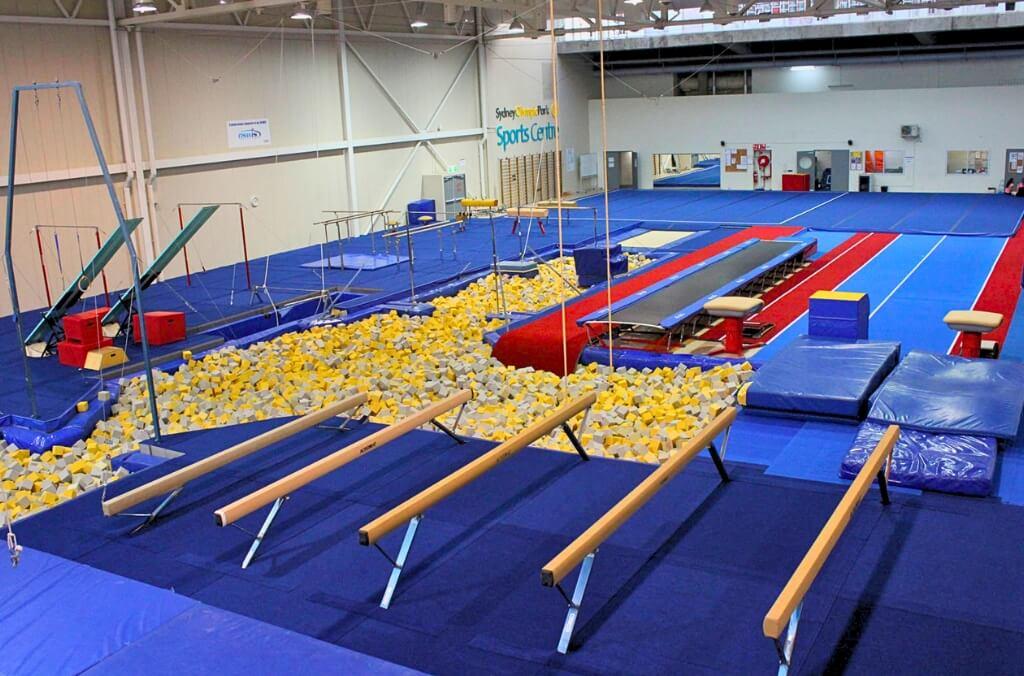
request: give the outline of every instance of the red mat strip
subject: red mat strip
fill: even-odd
[[[534,321],[503,334],[493,349],[493,356],[505,364],[519,368],[531,367],[564,375],[574,367],[587,341],[585,329],[576,325],[578,319],[607,306],[607,294],[603,289],[591,295],[567,304],[565,311],[565,333],[567,341],[567,364],[563,359],[561,313],[557,310]],[[755,226],[738,231],[734,234],[699,250],[655,266],[633,277],[613,284],[611,291],[612,304],[669,276],[751,239],[772,240],[799,232],[802,228],[795,226]]]
[[[1004,315],[1004,321],[998,329],[983,336],[984,339],[997,341],[1001,344],[1005,341],[1021,291],[1022,280],[1021,275],[1024,268],[1024,229],[1018,229],[1017,233],[1007,242],[973,308],[980,311],[998,312]],[[962,337],[958,335],[949,354],[959,354],[961,347]]]
[[[852,236],[799,272],[764,294],[765,306],[751,321],[774,324],[773,328],[761,338],[766,341],[779,334],[800,318],[807,310],[810,297],[817,291],[834,289],[867,263],[899,236],[894,233],[862,233]],[[702,336],[709,340],[721,339],[722,330],[716,327]]]

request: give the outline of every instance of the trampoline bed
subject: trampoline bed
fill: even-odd
[[[900,351],[900,343],[866,341],[846,342],[801,336],[785,347],[771,360],[759,368],[745,394],[745,406],[754,410],[803,417],[863,419],[867,411],[869,398],[896,365]]]
[[[806,242],[779,240],[769,241],[751,240],[669,277],[612,305],[611,324],[647,326],[670,330],[702,311],[704,303],[711,298],[731,293],[777,267],[802,257],[815,249],[816,241]],[[607,313],[602,309],[579,319],[577,324],[582,325],[595,321],[608,322]]]

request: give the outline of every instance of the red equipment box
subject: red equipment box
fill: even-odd
[[[151,345],[164,345],[184,340],[186,336],[185,316],[183,312],[161,311],[145,312],[147,335],[148,340]],[[141,343],[139,318],[136,313],[133,317],[133,335],[135,343]]]
[[[86,345],[81,343],[65,340],[57,344],[57,351],[59,363],[63,365],[79,368],[84,367],[88,352],[94,349],[113,346],[113,338],[101,338],[100,342],[96,345]]]
[[[782,191],[810,191],[810,175],[803,173],[788,173],[782,175]]]
[[[66,341],[86,346],[89,350],[100,346],[103,339],[101,320],[109,309],[107,306],[93,310],[67,315],[63,320],[63,325]]]

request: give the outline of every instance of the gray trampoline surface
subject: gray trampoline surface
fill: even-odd
[[[795,241],[759,241],[759,242],[683,278],[672,284],[652,293],[639,301],[612,313],[613,323],[659,326],[664,319],[720,289],[729,282],[781,255],[794,246]]]

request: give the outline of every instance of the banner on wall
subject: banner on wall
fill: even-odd
[[[556,130],[555,122],[536,118],[553,118],[557,113],[553,106],[547,105],[536,105],[534,106],[517,106],[513,108],[501,107],[495,109],[495,119],[501,122],[495,127],[498,149],[505,153],[513,146],[529,143],[554,141]]]
[[[851,172],[864,172],[865,168],[863,151],[851,151],[850,156],[850,166],[849,168]]]
[[[227,136],[229,148],[239,148],[269,145],[271,141],[270,127],[268,118],[260,119],[227,121]]]

